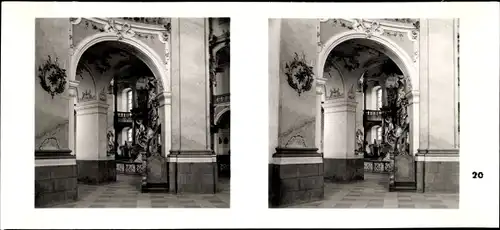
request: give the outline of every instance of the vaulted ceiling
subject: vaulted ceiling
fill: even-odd
[[[101,42],[87,49],[80,59],[77,69],[77,74],[86,68],[86,71],[91,71],[93,76],[98,76],[106,74],[116,75],[120,81],[143,76],[153,76],[153,74],[146,64],[136,56],[133,53],[133,48],[123,43],[113,42]]]
[[[385,54],[386,48],[375,42],[365,39],[353,39],[344,42],[335,47],[329,55],[325,64],[325,71],[331,68],[335,68],[339,71],[346,72],[351,72],[361,70],[366,72],[364,76],[367,79],[375,79],[384,75],[388,75],[393,73],[401,75],[402,73],[398,66]]]

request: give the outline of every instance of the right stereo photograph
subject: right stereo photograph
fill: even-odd
[[[269,206],[273,208],[418,208],[457,209],[459,205],[459,151],[460,147],[459,53],[459,18],[442,19],[420,18],[364,19],[335,18],[327,19],[269,19]]]

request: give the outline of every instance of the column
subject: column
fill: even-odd
[[[420,42],[420,105],[419,117],[420,135],[419,140],[420,144],[416,158],[417,162],[417,190],[423,192],[459,192],[459,151],[457,147],[456,97],[457,83],[457,68],[456,19],[422,19],[421,23]]]
[[[289,83],[288,76],[291,76],[292,80],[296,81],[294,73],[298,69],[286,69],[292,63],[301,63],[312,67],[316,66],[317,54],[317,37],[319,20],[313,19],[281,19],[279,66],[275,66],[279,69],[279,84],[278,125],[278,142],[272,158],[271,183],[271,205],[276,206],[319,200],[324,197],[323,180],[323,163],[322,158],[318,151],[317,141],[321,139],[316,139],[317,127],[315,123],[318,118],[317,94],[315,88],[316,84],[317,68],[312,69],[315,73],[311,82],[295,85]]]
[[[107,114],[109,105],[105,102],[93,100],[93,101],[79,102],[76,108],[77,114],[77,153],[76,157],[78,170],[78,180],[84,183],[93,184],[98,184],[116,181],[116,165],[113,156],[107,156],[107,125],[108,121]]]
[[[75,146],[76,146],[75,140],[76,142],[75,127],[75,118],[74,113],[75,107],[74,102],[75,104],[75,99],[77,96],[77,89],[79,82],[79,81],[74,80],[70,80],[69,83],[69,87],[68,89],[69,93],[69,97],[70,97],[68,105],[69,105],[69,135],[68,133],[69,139],[69,145],[68,143],[69,148],[72,152],[71,155],[76,155],[76,150]]]
[[[362,154],[357,155],[355,151],[356,110],[357,104],[355,101],[343,99],[328,100],[323,105],[325,112],[325,129],[324,162],[324,173],[325,179],[336,181],[345,181],[364,180],[364,160]]]
[[[34,139],[34,176],[34,199],[35,207],[45,207],[63,203],[76,201],[78,197],[76,176],[77,172],[72,138],[74,137],[73,108],[72,110],[74,90],[71,77],[66,76],[70,86],[64,93],[51,95],[51,92],[41,87],[39,76],[43,76],[46,83],[50,85],[49,75],[55,70],[52,69],[45,73],[39,72],[39,68],[52,67],[56,66],[62,69],[70,69],[69,40],[71,24],[67,18],[36,18],[35,23],[35,66],[27,68],[34,68],[34,112],[35,116]],[[48,65],[49,61],[54,65]]]
[[[172,56],[171,60],[172,94],[172,138],[171,153],[168,157],[169,164],[170,192],[216,193],[217,189],[217,176],[216,157],[210,147],[210,117],[209,100],[210,96],[209,83],[209,68],[208,19],[198,18],[177,18],[172,20],[172,35],[171,42]]]
[[[161,122],[161,156],[166,157],[170,154],[171,146],[171,134],[172,136],[171,129],[171,94],[166,92],[162,92],[158,94],[159,108],[158,107],[159,114],[159,118]],[[135,140],[135,135],[134,138]]]
[[[322,154],[323,153],[322,144],[323,140],[322,139],[322,111],[321,113],[322,107],[322,102],[321,104],[322,98],[323,93],[324,86],[326,82],[326,79],[324,79],[316,78],[316,109],[315,132],[315,136],[316,140],[315,142],[318,149],[318,153]]]

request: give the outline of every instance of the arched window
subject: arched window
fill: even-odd
[[[126,95],[127,103],[127,111],[131,111],[132,109],[132,90],[128,90],[130,91],[127,91],[127,97]]]
[[[376,100],[377,98],[376,105],[376,109],[379,110],[382,106],[382,88],[380,88],[376,90],[376,98],[377,96]]]
[[[132,136],[133,130],[132,129],[128,129],[127,132],[127,140],[128,142],[132,142]]]
[[[379,143],[382,141],[382,127],[377,127],[376,132],[376,138]]]

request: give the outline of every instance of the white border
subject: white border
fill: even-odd
[[[499,76],[498,65],[499,36],[498,3],[314,3],[200,3],[91,3],[69,2],[63,3],[3,2],[2,7],[2,19],[1,117],[2,121],[1,138],[1,228],[46,228],[50,229],[63,228],[107,228],[111,229],[128,228],[248,228],[360,228],[391,227],[498,227],[499,162],[498,141]],[[37,210],[33,209],[34,144],[30,136],[34,131],[33,107],[34,99],[34,17],[76,17],[83,16],[106,17],[122,17],[126,16],[207,17],[231,17],[231,136],[232,167],[231,180],[231,209],[45,209]],[[405,209],[383,210],[361,209],[268,209],[268,111],[268,88],[267,49],[268,19],[277,17],[300,18],[410,18],[414,17],[445,18],[460,17],[461,49],[460,71],[461,77],[460,97],[461,101],[460,180],[460,210],[411,210]],[[472,171],[483,172],[483,179],[472,179]],[[380,216],[390,217],[391,221],[380,221]],[[132,221],[115,221],[128,219]]]

